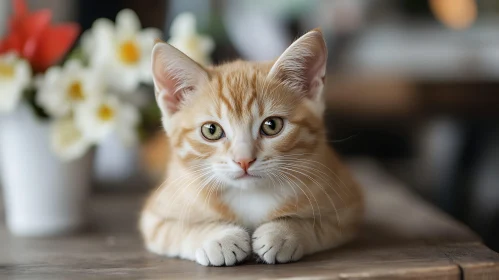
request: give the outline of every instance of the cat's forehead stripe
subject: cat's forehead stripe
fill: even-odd
[[[257,75],[256,71],[253,71],[253,75],[251,81],[252,88],[251,89],[251,95],[247,103],[246,108],[251,109],[254,103],[257,98],[257,92],[256,83]]]
[[[222,80],[223,78],[221,74],[219,74],[218,76],[217,74],[218,88],[218,97],[222,102],[228,109],[228,110],[233,111],[234,109],[229,101],[224,94],[224,83]]]
[[[216,76],[218,91],[217,90],[219,100],[221,101],[218,107],[225,106],[230,113],[237,119],[241,119],[253,116],[248,116],[248,112],[252,112],[253,106],[257,105],[259,114],[263,114],[264,104],[258,97],[258,71],[253,70],[253,71],[240,71],[235,70],[223,73],[223,72],[216,73]],[[221,108],[217,108],[217,110],[222,110]]]

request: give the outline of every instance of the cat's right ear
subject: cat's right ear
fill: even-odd
[[[155,88],[156,100],[164,116],[168,117],[176,113],[180,108],[188,96],[194,92],[201,81],[208,78],[208,74],[204,68],[195,62],[182,52],[167,43],[161,42],[157,42],[153,48],[152,57],[152,71]]]

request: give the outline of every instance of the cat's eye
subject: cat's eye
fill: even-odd
[[[213,122],[202,124],[201,131],[202,134],[207,140],[214,141],[221,139],[225,135],[223,130],[221,126],[218,124]]]
[[[284,123],[283,119],[279,117],[270,117],[266,119],[265,119],[261,126],[260,130],[262,135],[269,136],[274,136],[276,135],[282,130]]]

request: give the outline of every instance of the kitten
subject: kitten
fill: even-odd
[[[157,43],[153,50],[153,72],[157,102],[163,114],[162,122],[169,139],[170,151],[166,180],[148,199],[142,212],[139,226],[147,248],[156,254],[192,260],[204,265],[223,266],[235,265],[253,254],[268,264],[297,261],[303,256],[338,246],[353,237],[361,219],[363,211],[362,195],[357,185],[327,143],[323,119],[324,105],[322,93],[326,68],[327,51],[321,30],[313,30],[298,39],[273,63],[262,63],[237,61],[205,69],[167,43]]]

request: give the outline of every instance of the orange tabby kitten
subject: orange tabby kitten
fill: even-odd
[[[261,63],[238,61],[210,68],[204,68],[167,43],[156,43],[153,52],[153,70],[157,102],[163,114],[162,122],[169,139],[170,151],[166,180],[149,198],[141,214],[140,229],[148,249],[156,254],[193,260],[203,265],[235,265],[254,253],[265,263],[284,263],[299,260],[303,256],[337,246],[352,238],[362,216],[363,205],[360,190],[336,155],[327,144],[323,118],[324,105],[322,93],[326,68],[327,51],[321,31],[313,30],[295,41],[274,63]]]

